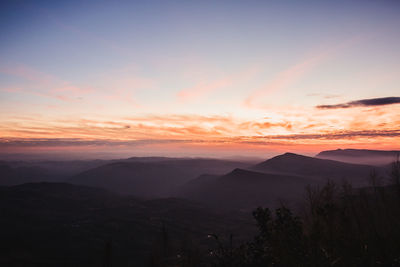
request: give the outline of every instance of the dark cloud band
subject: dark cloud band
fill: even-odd
[[[330,109],[347,108],[369,106],[377,106],[395,104],[399,104],[400,102],[400,97],[385,97],[383,98],[379,98],[365,99],[353,101],[345,103],[341,103],[333,105],[321,105],[317,106],[317,108],[322,109]]]

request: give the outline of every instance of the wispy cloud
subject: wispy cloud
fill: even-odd
[[[276,92],[283,90],[297,82],[316,67],[323,62],[334,56],[339,51],[353,45],[361,40],[364,36],[356,36],[338,44],[332,45],[328,47],[321,51],[317,52],[300,62],[295,64],[280,72],[269,82],[265,85],[254,91],[245,99],[244,104],[245,106],[253,108],[254,107],[258,108],[261,105],[256,103],[261,99],[261,100],[267,96]]]
[[[180,102],[186,102],[195,100],[208,94],[212,92],[213,91],[220,89],[232,84],[233,82],[232,78],[231,77],[228,77],[224,78],[207,83],[208,82],[202,82],[191,88],[185,89],[178,92],[178,98]]]
[[[307,94],[306,96],[311,97],[322,97],[326,99],[330,99],[337,98],[341,97],[343,95],[335,94],[330,94],[314,93],[309,93],[311,94]]]
[[[183,103],[190,102],[194,100],[197,100],[210,94],[214,92],[228,87],[248,80],[249,79],[259,72],[259,69],[255,67],[250,68],[246,69],[239,72],[231,75],[227,75],[219,79],[216,79],[212,81],[204,81],[200,82],[196,85],[190,88],[182,89],[184,90],[179,91],[177,95],[179,102]]]
[[[340,139],[378,136],[397,137],[400,130],[395,126],[399,124],[395,116],[396,110],[393,114],[372,113],[367,120],[360,119],[337,122],[324,117],[310,121],[293,118],[277,120],[261,118],[252,120],[241,119],[230,116],[205,116],[185,114],[157,115],[148,115],[127,117],[123,118],[95,119],[68,118],[48,121],[50,119],[33,117],[11,118],[2,122],[0,126],[0,137],[7,138],[77,138],[85,140],[117,140],[121,141],[144,140],[165,140],[169,139],[180,140],[202,140],[206,141],[217,140],[231,141],[235,138],[250,138],[253,142],[256,137],[265,140],[290,140],[313,139],[317,140],[328,139]],[[332,125],[341,130],[332,131]],[[379,131],[369,130],[378,127]],[[391,123],[382,124],[383,120]]]
[[[0,137],[8,138],[12,137],[27,138],[82,138],[88,140],[103,139],[126,140],[155,139],[196,139],[211,140],[217,138],[228,138],[232,136],[236,136],[254,134],[264,134],[270,131],[277,133],[285,133],[291,130],[293,123],[288,121],[272,121],[263,119],[248,121],[228,116],[172,115],[163,116],[157,115],[140,116],[108,120],[86,119],[75,119],[53,120],[50,122],[45,118],[40,120],[36,118],[31,118],[13,119],[9,121],[4,121],[0,127]]]
[[[400,97],[384,97],[382,98],[362,99],[360,100],[352,101],[344,103],[335,104],[331,105],[321,105],[315,106],[319,109],[334,109],[347,108],[358,107],[379,106],[395,104],[399,104],[400,102]]]
[[[45,98],[51,98],[59,101],[75,103],[79,102],[90,96],[91,103],[119,103],[126,104],[132,107],[137,108],[143,107],[134,96],[135,90],[154,88],[155,84],[153,80],[136,76],[131,69],[115,71],[110,75],[103,75],[96,77],[90,85],[78,85],[74,83],[23,64],[11,64],[7,65],[0,65],[0,73],[19,78],[19,82],[18,86],[0,88],[0,91],[11,93],[23,93],[37,96]]]
[[[0,91],[11,93],[21,92],[22,90],[22,88],[18,87],[3,87],[1,88],[0,86]]]
[[[20,86],[13,88],[5,88],[0,90],[11,93],[18,92],[22,92],[40,96],[54,98],[63,101],[74,101],[78,100],[87,94],[93,92],[94,89],[90,87],[79,87],[68,81],[59,78],[23,64],[12,64],[8,65],[4,65],[0,66],[0,73],[17,77],[23,81],[29,82],[29,86]]]
[[[400,137],[400,129],[391,129],[389,130],[370,130],[354,131],[350,130],[338,131],[333,131],[321,134],[302,134],[280,135],[276,135],[267,137],[267,139],[277,139],[298,140],[314,140],[318,139],[318,140],[322,139],[329,140],[351,139],[359,137],[367,138],[376,137]]]

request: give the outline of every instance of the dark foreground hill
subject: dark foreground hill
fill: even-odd
[[[125,197],[100,189],[61,183],[37,183],[6,187],[0,187],[0,235],[1,239],[0,266],[102,266],[112,248],[111,266],[149,266],[152,260],[157,260],[159,253],[176,253],[167,257],[176,257],[178,252],[183,257],[189,251],[201,259],[212,241],[206,236],[210,233],[237,233],[238,240],[250,235],[254,228],[249,215],[237,214],[215,214],[200,206],[184,200],[174,199],[164,199],[145,201],[130,197]]]
[[[361,149],[339,149],[333,150],[323,151],[316,155],[316,157],[324,159],[329,159],[333,160],[346,162],[359,164],[380,165],[386,165],[396,160],[396,158],[400,153],[400,151],[369,150]]]
[[[210,159],[174,159],[162,158],[158,160],[145,161],[131,160],[122,161],[104,165],[81,173],[68,180],[71,183],[105,188],[112,191],[125,194],[131,194],[144,197],[163,197],[170,196],[172,191],[177,187],[192,179],[204,173],[221,174],[228,172],[237,167],[247,167],[248,163],[233,161]]]

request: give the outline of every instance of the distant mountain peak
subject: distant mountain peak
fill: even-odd
[[[301,155],[291,152],[287,152],[281,155],[291,156],[295,156],[293,155],[299,156]]]
[[[361,164],[378,165],[382,165],[387,164],[395,160],[398,154],[399,156],[400,151],[393,150],[389,151],[381,150],[356,149],[337,149],[335,150],[328,150],[320,152],[316,156],[317,158],[334,160],[339,161],[351,163]]]
[[[293,153],[285,153],[260,163],[252,167],[251,170],[263,173],[298,176],[305,177],[314,177],[318,179],[322,179],[329,178],[333,180],[351,179],[352,182],[356,181],[357,184],[363,183],[367,178],[371,170],[371,166],[337,161],[330,159],[319,158],[306,156]]]
[[[276,156],[275,158],[281,157],[282,159],[282,157],[291,158],[312,158],[304,155],[302,155],[290,152],[287,152],[281,155]]]
[[[279,155],[260,163],[255,166],[261,166],[268,163],[274,162],[293,161],[291,160],[300,161],[320,161],[320,159],[315,158],[307,156],[289,152],[286,152],[286,153]]]
[[[339,154],[339,155],[352,156],[361,156],[380,155],[389,155],[393,154],[400,153],[400,151],[394,150],[386,151],[388,150],[380,150],[360,149],[342,149],[338,148],[340,149],[321,151],[321,152],[317,154],[317,158],[320,155]]]

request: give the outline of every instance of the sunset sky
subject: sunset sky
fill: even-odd
[[[348,148],[400,149],[400,1],[248,1],[0,1],[0,154],[34,153],[129,156],[155,155],[178,156],[267,156],[286,151],[313,154],[325,149]]]

